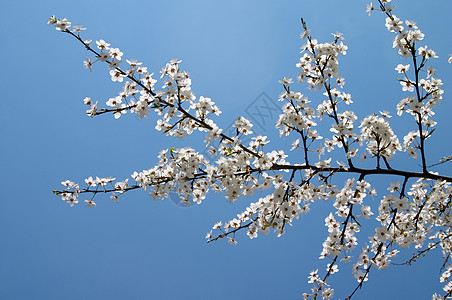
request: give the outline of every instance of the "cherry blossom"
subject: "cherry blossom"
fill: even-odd
[[[452,193],[452,177],[434,172],[434,166],[452,161],[452,156],[446,155],[438,162],[428,165],[426,142],[434,133],[437,123],[433,118],[443,97],[442,80],[436,77],[436,70],[429,64],[438,54],[426,45],[417,45],[425,37],[414,21],[401,19],[394,15],[390,0],[379,0],[366,6],[366,13],[380,11],[385,17],[385,28],[394,35],[393,46],[402,58],[395,68],[404,97],[395,106],[398,117],[405,116],[410,119],[408,132],[396,134],[390,124],[391,114],[386,111],[359,118],[352,110],[352,96],[345,88],[345,80],[339,71],[339,61],[349,50],[342,33],[334,33],[330,42],[321,42],[313,37],[305,21],[301,19],[303,28],[300,60],[295,64],[298,74],[296,80],[286,76],[279,80],[282,90],[277,100],[281,103],[282,111],[275,125],[282,138],[288,139],[292,146],[290,153],[274,148],[266,136],[254,135],[252,121],[240,116],[233,124],[235,134],[228,135],[214,120],[222,113],[214,100],[206,96],[195,96],[189,73],[183,69],[182,61],[174,58],[161,69],[159,79],[136,59],[123,59],[124,53],[101,39],[95,42],[96,49],[80,37],[83,26],[70,31],[71,21],[49,17],[48,24],[78,40],[94,57],[85,59],[84,66],[90,70],[98,63],[106,63],[111,80],[122,84],[122,90],[105,101],[93,101],[89,96],[84,99],[88,116],[95,117],[111,113],[116,120],[128,112],[140,119],[146,118],[153,112],[157,117],[155,129],[169,136],[183,139],[197,131],[204,135],[204,141],[211,156],[204,155],[201,149],[171,147],[160,152],[156,166],[132,173],[130,178],[120,180],[110,177],[90,176],[84,179],[84,186],[70,180],[61,181],[63,188],[53,192],[72,207],[78,203],[80,197],[92,196],[82,202],[89,207],[96,207],[94,200],[99,194],[108,194],[116,204],[129,190],[142,189],[154,200],[163,200],[174,192],[184,205],[199,205],[208,200],[208,192],[222,192],[227,200],[233,203],[244,197],[260,192],[245,208],[230,219],[216,222],[206,235],[207,243],[226,238],[229,244],[237,246],[240,233],[244,232],[251,240],[272,232],[279,238],[320,200],[331,202],[331,211],[325,213],[325,237],[319,259],[326,261],[323,268],[310,272],[308,279],[311,289],[303,293],[303,299],[314,298],[331,299],[335,293],[328,278],[339,273],[339,264],[352,263],[352,271],[357,283],[348,296],[348,300],[369,280],[371,271],[388,268],[404,249],[414,247],[416,251],[404,264],[411,264],[432,250],[441,251],[444,259],[439,265],[444,295],[434,294],[433,299],[445,299],[452,295],[451,269],[452,229],[451,205]],[[392,167],[400,157],[414,159],[413,169],[405,170]],[[371,180],[377,176],[391,178],[379,195]],[[362,238],[357,235],[372,217],[376,222],[368,238]],[[297,91],[298,85],[320,92],[316,98]],[[328,131],[318,125],[322,122],[329,125]]]

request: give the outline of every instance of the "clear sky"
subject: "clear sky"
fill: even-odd
[[[74,39],[45,24],[49,16],[66,17],[74,24],[83,24],[88,28],[82,35],[91,40],[103,39],[122,50],[125,58],[137,58],[156,74],[173,56],[182,59],[182,68],[190,72],[195,94],[212,98],[223,111],[219,124],[226,127],[263,93],[276,100],[283,87],[277,82],[283,76],[296,77],[300,45],[300,17],[304,18],[315,37],[322,41],[331,41],[331,33],[343,31],[349,53],[340,60],[340,70],[346,81],[345,91],[351,93],[355,102],[353,108],[360,118],[379,110],[388,110],[395,116],[395,105],[403,97],[394,67],[403,61],[392,47],[393,35],[386,30],[383,16],[377,13],[369,17],[365,12],[366,1],[308,0],[290,1],[92,1],[2,1],[0,16],[1,55],[2,59],[0,110],[0,287],[0,299],[300,299],[302,292],[308,288],[307,277],[311,270],[324,268],[324,262],[317,259],[327,234],[323,219],[329,214],[332,203],[318,203],[311,213],[300,219],[279,239],[273,233],[251,241],[244,233],[238,235],[238,246],[230,246],[224,239],[207,245],[204,236],[215,222],[229,220],[256,198],[242,200],[233,206],[220,194],[210,194],[203,204],[188,208],[180,207],[170,200],[155,202],[141,190],[126,193],[117,205],[105,197],[98,197],[96,209],[89,209],[82,203],[72,208],[51,193],[54,188],[60,188],[60,182],[69,179],[80,182],[88,176],[111,176],[121,179],[128,178],[131,173],[152,167],[161,148],[202,145],[195,139],[175,140],[155,131],[155,115],[144,121],[127,114],[118,121],[107,115],[93,119],[86,116],[83,98],[87,96],[102,103],[117,94],[122,85],[110,82],[106,66],[96,64],[92,74],[83,68],[82,61],[88,54]],[[397,6],[395,14],[403,19],[414,19],[426,36],[425,42],[441,56],[434,63],[444,84],[445,98],[435,118],[439,125],[427,148],[432,163],[449,153],[452,145],[449,92],[452,66],[446,63],[452,48],[450,17],[452,2],[444,0],[418,1],[393,1]],[[441,261],[438,252],[413,267],[393,267],[389,270],[371,272],[368,284],[357,294],[356,299],[424,299],[440,289],[439,276]],[[339,265],[341,272],[330,281],[336,289],[336,297],[344,298],[356,285],[350,265]],[[268,135],[275,149],[285,146],[269,121],[261,127],[259,133]],[[401,137],[414,126],[411,120],[394,121],[394,128]],[[319,93],[310,95],[312,103],[323,101],[323,96]],[[435,170],[451,176],[450,167],[444,166]],[[403,167],[418,168],[413,161],[406,160]]]

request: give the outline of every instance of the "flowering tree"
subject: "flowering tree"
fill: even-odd
[[[87,113],[91,118],[110,113],[117,119],[127,113],[134,113],[142,120],[153,110],[160,116],[155,128],[166,135],[183,138],[197,131],[204,132],[209,158],[189,147],[178,149],[171,148],[162,150],[158,156],[159,162],[154,168],[132,173],[133,183],[128,180],[118,181],[114,178],[87,177],[83,186],[69,180],[62,182],[65,188],[53,191],[71,206],[77,204],[81,196],[88,207],[96,207],[95,196],[106,193],[115,201],[126,191],[143,189],[156,200],[167,198],[170,193],[176,193],[182,203],[203,203],[209,191],[221,191],[230,202],[266,189],[267,195],[252,203],[232,220],[216,223],[206,236],[208,243],[225,237],[232,244],[237,244],[236,234],[242,230],[252,239],[272,231],[279,236],[285,232],[285,228],[310,210],[310,206],[317,200],[331,200],[334,209],[324,220],[329,234],[324,243],[320,258],[327,260],[325,272],[314,271],[309,274],[310,291],[303,294],[304,298],[332,298],[334,290],[328,282],[329,277],[338,272],[340,262],[353,261],[353,272],[357,282],[348,299],[367,281],[371,270],[387,268],[401,248],[415,247],[417,252],[404,264],[410,264],[434,249],[440,248],[444,257],[440,281],[444,282],[443,295],[434,294],[434,299],[444,299],[452,295],[452,283],[449,279],[452,268],[450,258],[452,243],[451,217],[452,195],[452,177],[432,172],[433,167],[452,160],[451,155],[432,165],[427,165],[426,141],[435,131],[436,122],[431,118],[443,95],[442,81],[435,77],[435,69],[429,65],[431,59],[439,56],[431,49],[417,45],[425,37],[413,21],[402,21],[394,15],[390,0],[379,0],[377,6],[370,4],[367,8],[368,13],[379,11],[386,15],[386,28],[395,35],[393,46],[401,56],[410,60],[410,65],[398,64],[395,70],[401,75],[399,81],[406,96],[397,105],[397,116],[412,115],[411,130],[400,139],[391,128],[387,111],[371,115],[359,121],[354,112],[345,108],[353,102],[350,95],[343,90],[345,82],[338,69],[339,59],[347,50],[341,33],[334,34],[331,42],[321,43],[312,37],[306,23],[302,20],[302,56],[296,65],[299,69],[297,83],[322,93],[327,99],[314,105],[306,96],[294,90],[293,79],[284,77],[280,82],[283,90],[278,100],[282,103],[282,111],[276,124],[281,136],[293,138],[291,151],[301,152],[302,160],[291,164],[283,150],[268,151],[267,136],[255,135],[246,143],[244,136],[253,135],[251,122],[242,116],[234,122],[235,135],[227,135],[212,119],[213,115],[220,115],[221,111],[210,98],[194,96],[189,75],[180,69],[181,60],[173,59],[161,70],[162,90],[155,89],[157,81],[145,66],[136,60],[126,60],[128,67],[121,67],[123,53],[103,40],[93,42],[81,38],[82,26],[74,26],[66,19],[49,18],[48,23],[78,40],[95,57],[84,60],[85,67],[91,70],[95,62],[107,63],[112,81],[124,83],[119,95],[108,100],[104,108],[87,97],[83,102],[88,106]],[[374,207],[366,200],[376,196],[376,191],[369,181],[370,176],[399,177],[398,182],[391,182],[387,190],[379,193],[380,207]],[[370,217],[374,215],[379,225],[371,229],[370,242],[362,241],[358,247],[357,234]],[[419,163],[420,169],[406,170],[393,167],[396,156],[407,155]],[[324,139],[316,129],[317,124],[327,119],[332,124]],[[343,161],[332,163],[332,157],[341,154]]]

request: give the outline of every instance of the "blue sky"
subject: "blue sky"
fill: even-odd
[[[118,206],[105,197],[97,200],[98,207],[90,209],[81,204],[72,208],[51,193],[65,178],[81,182],[87,176],[111,176],[124,180],[135,170],[139,171],[154,166],[159,149],[168,147],[201,146],[197,139],[175,140],[155,131],[155,115],[144,121],[129,115],[117,120],[107,116],[92,119],[86,116],[82,99],[87,96],[102,103],[115,95],[122,87],[110,81],[106,66],[96,64],[92,74],[81,65],[87,53],[75,40],[45,24],[49,16],[66,17],[74,24],[83,24],[88,28],[83,37],[94,40],[103,39],[122,50],[126,58],[137,58],[156,74],[173,56],[182,59],[182,68],[190,72],[195,94],[212,98],[223,111],[218,123],[226,127],[263,92],[275,100],[282,89],[278,81],[283,76],[296,77],[295,64],[299,58],[300,17],[304,18],[315,37],[322,41],[331,41],[331,32],[342,31],[349,49],[347,55],[340,60],[340,71],[346,79],[345,90],[352,94],[357,115],[363,117],[379,110],[388,110],[395,116],[395,105],[403,97],[394,67],[403,61],[392,47],[393,35],[386,30],[383,16],[377,13],[369,17],[365,12],[366,1],[224,1],[178,1],[101,1],[3,1],[0,19],[2,70],[1,74],[2,92],[0,104],[0,260],[0,299],[300,299],[302,291],[308,289],[307,276],[312,269],[324,269],[324,263],[317,260],[326,232],[323,220],[329,213],[332,202],[318,203],[310,214],[303,217],[280,238],[272,234],[251,241],[245,234],[238,235],[239,245],[232,247],[225,240],[206,245],[204,237],[215,221],[231,219],[254,199],[243,199],[233,206],[219,194],[210,194],[202,205],[189,208],[180,207],[170,200],[155,202],[142,191],[134,191],[123,196]],[[425,42],[441,56],[434,62],[444,83],[445,97],[435,118],[439,125],[427,148],[432,162],[451,152],[450,113],[452,106],[448,99],[452,66],[445,62],[452,51],[452,41],[448,24],[452,2],[435,0],[428,1],[397,1],[395,14],[403,19],[414,19],[426,36]],[[424,299],[442,288],[439,281],[440,254],[434,254],[414,267],[399,267],[371,273],[369,282],[355,299]],[[338,297],[344,298],[355,286],[350,264],[340,266],[341,272],[332,281]],[[266,124],[260,133],[268,135],[275,148],[285,147],[272,125]],[[402,135],[413,128],[411,119],[393,120],[395,131]],[[414,161],[402,160],[402,167],[416,168]],[[310,95],[311,102],[322,101],[323,96],[319,93]],[[443,165],[436,170],[451,176],[450,169]],[[384,186],[385,182],[374,179],[375,184]]]

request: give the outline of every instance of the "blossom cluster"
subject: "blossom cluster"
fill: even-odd
[[[173,59],[160,70],[160,85],[152,72],[135,59],[126,60],[127,68],[122,68],[123,52],[101,39],[95,42],[96,48],[91,48],[91,41],[80,38],[83,26],[72,27],[68,20],[51,17],[48,22],[58,30],[70,34],[82,43],[96,58],[84,60],[85,67],[91,70],[96,62],[108,64],[110,79],[123,85],[119,94],[106,100],[106,108],[99,108],[99,102],[87,97],[83,101],[88,107],[87,114],[92,117],[110,113],[117,119],[128,112],[134,114],[140,119],[146,118],[152,110],[159,116],[155,129],[169,136],[184,138],[199,130],[205,135],[204,141],[211,155],[210,159],[191,147],[161,150],[156,166],[131,174],[132,180],[117,181],[110,177],[89,177],[85,179],[85,188],[70,180],[61,182],[65,188],[54,192],[71,206],[77,205],[79,197],[90,196],[83,201],[90,207],[95,207],[94,197],[100,193],[108,193],[115,203],[124,192],[135,189],[143,189],[155,200],[165,199],[172,192],[176,193],[183,204],[200,203],[206,200],[209,191],[222,192],[231,203],[264,190],[266,195],[251,203],[231,220],[216,222],[206,236],[208,243],[225,237],[233,245],[239,243],[235,235],[243,229],[251,240],[272,231],[279,237],[304,214],[309,212],[316,201],[325,200],[332,202],[332,211],[326,214],[325,225],[328,231],[319,257],[327,261],[324,276],[317,270],[310,272],[308,282],[313,288],[302,297],[331,299],[335,291],[328,281],[329,277],[339,272],[339,263],[353,262],[352,270],[358,285],[349,298],[367,281],[372,268],[382,269],[387,268],[400,251],[396,247],[406,248],[413,246],[419,251],[405,264],[410,264],[432,249],[441,248],[444,257],[443,270],[440,281],[445,283],[443,296],[435,294],[436,300],[452,296],[452,283],[449,279],[452,266],[449,259],[452,248],[452,218],[451,214],[452,178],[429,171],[432,166],[451,161],[447,155],[437,164],[427,166],[425,142],[432,134],[437,123],[431,118],[444,93],[441,80],[436,77],[436,70],[427,65],[430,59],[439,57],[435,51],[426,46],[416,47],[425,36],[413,21],[403,21],[394,15],[390,0],[379,0],[379,6],[368,5],[367,12],[380,11],[386,15],[385,25],[388,31],[396,34],[393,45],[401,56],[412,60],[412,64],[398,64],[395,69],[403,77],[399,79],[402,93],[409,93],[396,106],[397,115],[409,114],[414,118],[413,127],[403,138],[401,142],[389,123],[390,114],[385,111],[359,119],[353,111],[345,108],[353,105],[352,96],[344,90],[345,80],[339,72],[339,60],[348,50],[341,33],[335,33],[331,42],[321,43],[313,37],[302,19],[303,31],[301,37],[304,41],[300,59],[296,66],[298,70],[297,83],[322,92],[324,98],[313,105],[311,100],[295,89],[293,78],[285,77],[280,80],[283,90],[278,99],[282,104],[282,111],[275,125],[282,137],[296,136],[291,149],[294,158],[304,157],[300,163],[290,163],[288,154],[281,150],[269,149],[267,136],[254,135],[252,123],[242,116],[234,122],[235,135],[227,136],[212,118],[221,114],[220,109],[211,98],[201,96],[197,98],[191,88],[192,81],[188,72],[181,70],[181,60]],[[403,182],[390,182],[387,195],[377,196],[376,190],[368,180],[367,175],[398,175]],[[391,165],[397,154],[405,151],[412,159],[420,159],[421,172],[395,169]],[[357,234],[374,214],[379,225],[371,230],[370,241],[359,241]],[[375,164],[375,168],[358,168],[357,154]],[[328,132],[320,132],[318,124],[326,119],[332,122]],[[336,185],[335,180],[341,174],[348,175],[344,185]],[[346,162],[332,162],[333,155],[342,157]],[[378,199],[379,206],[370,203],[369,198]],[[246,144],[243,137],[248,135],[252,137]],[[325,150],[332,155],[325,159]]]

